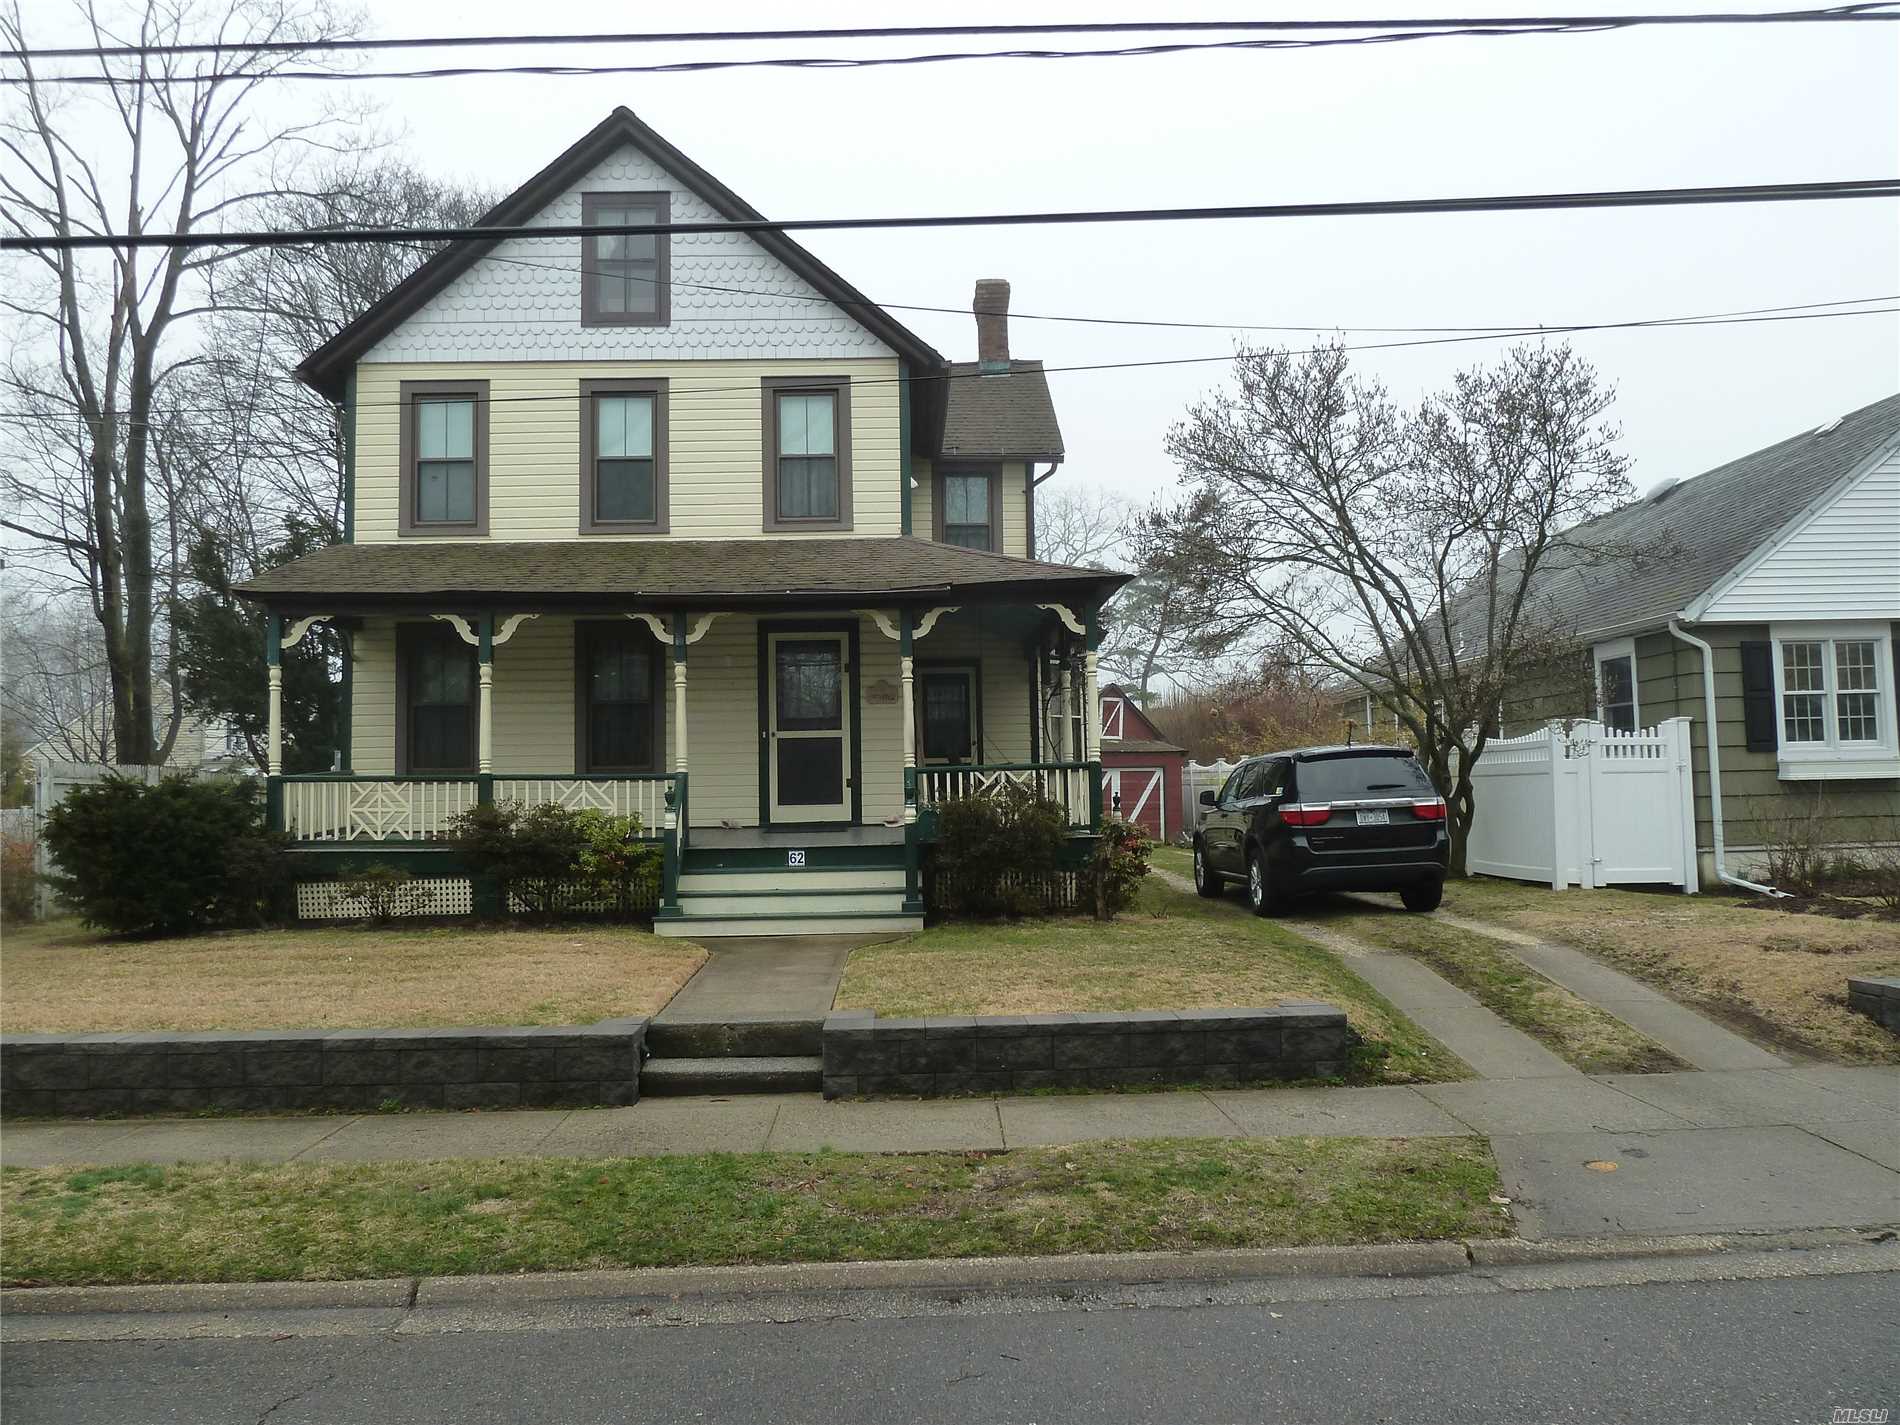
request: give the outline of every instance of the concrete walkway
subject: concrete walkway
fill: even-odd
[[[846,960],[853,949],[888,936],[799,936],[713,939],[705,943],[710,958],[656,1018],[662,1021],[693,1021],[766,1013],[819,1017],[830,1011]]]

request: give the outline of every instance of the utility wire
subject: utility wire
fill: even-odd
[[[1454,27],[1501,29],[1602,29],[1644,26],[1722,25],[1880,21],[1900,18],[1890,0],[1868,0],[1836,6],[1768,12],[1635,13],[1557,16],[1441,17],[1125,21],[774,29],[393,37],[381,38],[183,43],[148,45],[17,48],[0,50],[0,59],[96,59],[197,55],[282,54],[508,46],[750,42],[757,41],[910,39],[955,36],[1000,36],[1062,34],[1284,32],[1362,30],[1428,30]]]
[[[360,242],[405,243],[562,237],[949,228],[1198,221],[1252,218],[1344,217],[1672,206],[1900,197],[1900,178],[1468,197],[1166,208],[1025,212],[904,217],[722,220],[661,224],[576,224],[469,226],[422,228],[348,228],[263,231],[120,234],[30,234],[0,238],[0,250],[48,250],[333,245]]]
[[[1837,311],[1814,311],[1774,315],[1724,316],[1719,315],[1550,326],[1401,341],[1313,347],[1286,351],[1287,356],[1305,356],[1328,350],[1355,352],[1407,349],[1504,339],[1545,337],[1614,330],[1666,330],[1879,315],[1900,315],[1900,306]],[[1043,375],[1187,366],[1235,361],[1241,353],[1044,366]],[[852,390],[898,385],[1000,379],[977,370],[960,372],[942,371],[907,377],[850,378]],[[757,392],[757,380],[747,383],[703,386],[671,385],[668,392],[669,406],[681,397]],[[579,403],[578,391],[488,397],[488,405],[535,404],[551,402]],[[166,416],[229,413],[226,406],[167,407]],[[46,415],[0,413],[0,422],[43,425]],[[405,402],[397,401],[358,401],[354,410],[399,409]],[[83,419],[81,412],[66,412],[75,419]]]
[[[1211,52],[1261,52],[1337,48],[1440,39],[1619,33],[1625,25],[1534,27],[1477,26],[1424,30],[1389,31],[1323,38],[1280,38],[1174,42],[1090,49],[1025,49],[952,51],[892,56],[777,56],[736,59],[704,59],[634,64],[455,65],[416,69],[353,70],[340,68],[247,70],[213,69],[186,72],[150,71],[142,64],[136,73],[70,72],[37,76],[0,74],[0,86],[45,83],[119,87],[220,83],[235,79],[268,78],[275,80],[346,82],[377,80],[427,80],[489,76],[582,77],[683,74],[752,69],[831,70],[907,67],[982,60],[1053,61],[1057,60],[1158,57]],[[1813,19],[1900,20],[1898,13],[1820,17]]]

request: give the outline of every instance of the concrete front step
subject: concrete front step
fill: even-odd
[[[822,1059],[816,1055],[779,1056],[651,1058],[642,1068],[640,1082],[641,1094],[657,1096],[817,1092],[822,1080]]]
[[[788,1014],[743,1014],[703,1020],[659,1018],[649,1022],[644,1043],[654,1059],[699,1059],[729,1057],[817,1056],[821,1052],[823,1017]]]
[[[711,937],[760,937],[902,933],[922,930],[923,915],[880,911],[846,912],[811,911],[752,914],[699,914],[690,912],[684,902],[681,915],[655,917],[654,932],[661,937],[697,939]]]
[[[840,891],[904,891],[905,873],[902,867],[845,869],[779,867],[762,870],[758,868],[687,870],[679,878],[680,894],[769,892],[777,894]]]
[[[832,915],[850,913],[902,914],[905,895],[901,884],[894,889],[797,891],[750,890],[733,892],[701,891],[682,891],[678,897],[683,914],[695,917]]]

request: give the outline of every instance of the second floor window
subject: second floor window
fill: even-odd
[[[582,243],[582,325],[667,325],[669,320],[669,238],[662,234],[622,234],[587,236]],[[582,223],[591,226],[666,225],[670,219],[670,195],[666,193],[584,193]]]
[[[487,382],[402,382],[400,418],[400,532],[408,535],[486,533],[488,458],[487,423]]]
[[[583,533],[642,533],[665,532],[667,516],[666,462],[667,384],[664,380],[611,381],[601,380],[581,383],[581,529]]]
[[[935,492],[935,537],[940,541],[978,550],[1001,552],[999,506],[1000,472],[994,468],[951,468],[939,470]]]
[[[822,385],[769,378],[765,391],[766,527],[850,527],[849,391],[844,383]]]

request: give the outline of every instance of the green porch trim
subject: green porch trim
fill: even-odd
[[[343,652],[339,695],[338,738],[341,770],[348,772],[353,768],[353,698],[354,628],[340,627]]]

